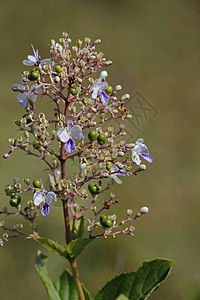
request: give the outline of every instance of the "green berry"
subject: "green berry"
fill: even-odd
[[[10,201],[10,205],[17,208],[19,205],[21,201],[21,197],[18,195],[12,195]]]
[[[105,91],[106,93],[111,94],[113,90],[112,86],[108,86],[108,87]]]
[[[70,92],[72,95],[76,95],[78,92],[79,91],[75,88],[70,87],[72,88],[70,88]]]
[[[106,168],[109,172],[110,168],[111,170],[112,164],[110,161],[107,161],[106,164]]]
[[[104,145],[102,144],[106,143],[107,139],[105,135],[105,134],[100,133],[97,138],[98,143],[101,145]]]
[[[58,73],[61,73],[62,71],[62,67],[60,65],[56,65],[55,67],[55,71]]]
[[[88,135],[88,139],[93,142],[94,141],[97,139],[97,132],[93,130],[94,131],[90,131]]]
[[[91,182],[88,186],[88,188],[91,194],[96,195],[94,194],[99,194],[102,190],[102,189],[101,185],[96,184],[92,183]]]
[[[107,215],[101,215],[100,217],[100,221],[101,225],[105,228],[110,228],[113,224],[111,216],[109,215],[105,216]]]
[[[42,184],[40,180],[35,179],[33,182],[33,186],[36,188],[41,188],[42,186]]]
[[[39,72],[40,71],[32,71],[31,74],[32,80],[34,81],[38,79],[40,75]]]

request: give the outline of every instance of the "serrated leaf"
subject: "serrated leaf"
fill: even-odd
[[[129,273],[124,273],[116,277],[112,280],[107,283],[97,294],[93,300],[115,300],[121,293],[130,299],[128,300],[146,300],[150,295],[160,284],[166,278],[170,271],[172,265],[175,261],[164,259],[154,259],[156,260],[148,261],[144,262],[142,267],[139,268],[138,271]]]
[[[77,239],[70,242],[67,246],[67,252],[71,259],[73,259],[77,257],[92,240],[93,239],[83,238],[79,238],[81,239]]]
[[[34,237],[33,238],[34,240],[38,242],[46,248],[51,251],[57,254],[66,258],[67,258],[67,251],[65,247],[61,244],[56,241],[54,241],[54,240],[41,237],[38,238]]]
[[[79,218],[76,223],[76,236],[77,240],[78,238],[82,238],[84,234],[85,226],[85,217],[83,216]],[[73,219],[70,223],[71,236],[73,237],[74,233],[74,221]]]
[[[79,300],[79,298],[75,282],[73,277],[69,272],[69,271],[65,269],[64,271],[54,284],[55,288],[59,295],[61,300]],[[85,300],[89,300],[91,299],[90,296],[82,284],[83,291],[85,296]]]
[[[48,257],[43,254],[39,251],[38,251],[35,262],[35,267],[45,288],[47,292],[48,296],[50,300],[61,300],[61,299],[52,282],[48,275],[48,273],[46,269],[46,265]]]

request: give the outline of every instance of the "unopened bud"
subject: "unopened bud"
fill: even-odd
[[[147,207],[142,207],[139,211],[140,214],[147,214],[149,210],[149,208]]]

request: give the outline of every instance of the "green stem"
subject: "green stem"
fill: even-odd
[[[79,296],[80,300],[85,300],[85,297],[83,291],[82,286],[80,281],[78,272],[76,259],[75,259],[71,262],[71,266],[73,274],[75,281]]]

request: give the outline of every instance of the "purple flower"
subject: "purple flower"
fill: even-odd
[[[57,135],[60,140],[64,143],[66,143],[66,150],[68,153],[72,153],[75,149],[75,146],[73,138],[79,140],[83,138],[82,129],[79,125],[74,125],[72,121],[68,121],[67,124],[67,128],[61,128],[57,131]]]
[[[47,59],[41,60],[41,58],[39,54],[38,55],[38,50],[35,51],[35,50],[32,44],[31,43],[32,50],[33,48],[33,52],[34,54],[33,55],[29,55],[27,56],[28,60],[23,60],[23,64],[27,66],[32,66],[36,64],[51,64],[51,59]]]
[[[46,194],[46,192],[44,188],[43,187],[42,191],[36,191],[33,196],[34,205],[39,206],[43,201],[43,203],[42,207],[41,212],[43,216],[47,216],[49,213],[50,209],[49,207],[52,202],[52,200],[56,201],[56,195],[55,193],[51,191]]]
[[[141,138],[139,138],[136,142],[134,148],[131,149],[132,153],[132,158],[133,162],[134,162],[138,165],[142,164],[139,156],[143,157],[147,162],[151,163],[153,162],[153,158],[152,157],[149,153],[148,147],[144,144],[144,140]],[[148,153],[144,153],[145,150]]]
[[[116,166],[112,166],[110,170],[111,175],[110,173],[109,177],[111,177],[116,183],[121,184],[122,184],[122,181],[116,176],[126,176],[126,168],[124,167],[120,169]]]
[[[109,97],[103,90],[108,88],[108,84],[105,80],[105,77],[101,77],[95,80],[93,85],[90,87],[89,92],[92,92],[92,99],[96,99],[98,96],[99,93],[101,101],[103,103],[107,103],[109,99]]]

